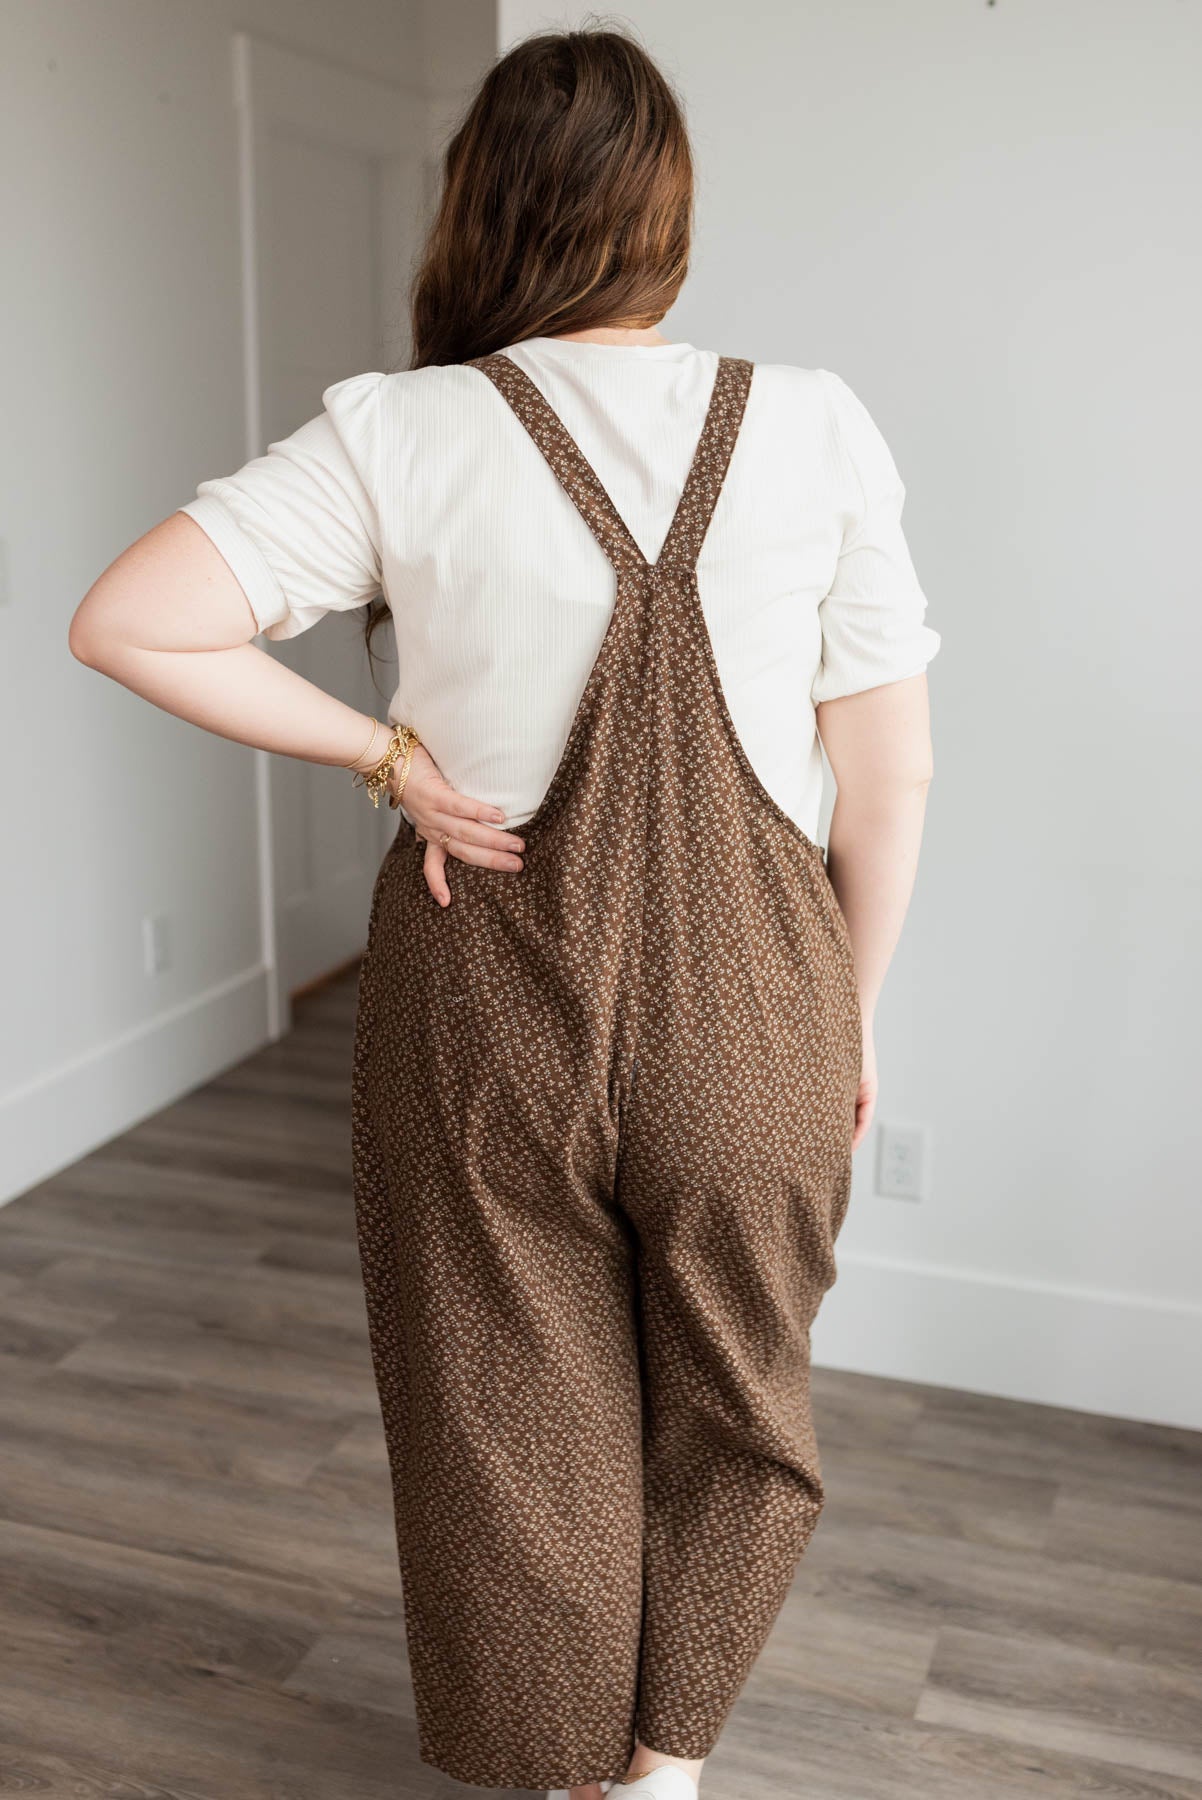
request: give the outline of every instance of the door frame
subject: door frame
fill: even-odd
[[[372,158],[411,157],[422,163],[425,195],[431,193],[430,102],[422,90],[343,68],[324,59],[284,48],[243,31],[233,33],[233,92],[236,120],[243,360],[245,461],[265,454],[262,395],[262,326],[256,175],[260,135],[268,118],[310,138],[356,149]],[[268,1039],[275,1040],[291,1027],[291,1001],[281,982],[270,753],[255,750],[254,769],[261,961],[265,972]],[[258,638],[259,648],[269,648],[269,641]]]

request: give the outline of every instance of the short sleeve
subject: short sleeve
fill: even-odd
[[[922,673],[940,646],[940,636],[923,622],[927,606],[900,523],[906,490],[887,444],[862,402],[838,375],[821,370],[830,408],[833,445],[847,491],[844,531],[833,582],[819,609],[822,637],[822,660],[811,691],[816,704]]]
[[[205,530],[243,587],[262,634],[275,641],[300,634],[329,612],[359,608],[381,592],[381,551],[377,508],[380,372],[351,376],[327,388],[322,395],[323,411],[232,474],[201,481],[194,499],[179,507]]]

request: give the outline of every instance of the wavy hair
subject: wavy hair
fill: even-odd
[[[651,327],[666,315],[687,276],[693,223],[694,168],[682,106],[665,75],[631,35],[603,28],[535,34],[516,44],[488,71],[445,148],[441,196],[412,282],[410,367],[457,364],[537,335],[558,335],[602,326]],[[366,622],[367,646],[388,608],[377,600]]]

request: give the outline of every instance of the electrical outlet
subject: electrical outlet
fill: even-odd
[[[167,915],[154,915],[143,918],[144,969],[147,976],[155,976],[170,968],[170,947]]]
[[[929,1133],[924,1126],[882,1125],[878,1129],[876,1180],[876,1192],[883,1196],[919,1201],[927,1197],[930,1159]]]

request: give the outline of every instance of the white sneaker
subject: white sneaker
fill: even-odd
[[[629,1785],[622,1782],[615,1784],[615,1791],[621,1800],[698,1800],[698,1785],[685,1771],[667,1763],[651,1770]]]
[[[569,1790],[565,1789],[547,1790],[547,1800],[568,1800]],[[603,1793],[607,1793],[613,1785],[612,1780],[606,1779],[599,1784]]]

